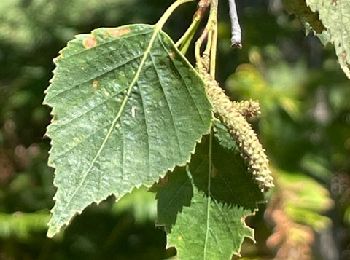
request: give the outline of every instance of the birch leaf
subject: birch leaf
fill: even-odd
[[[209,131],[211,120],[211,108],[205,94],[202,81],[189,63],[178,51],[169,37],[155,26],[145,25],[130,25],[117,28],[103,28],[94,30],[91,34],[78,36],[63,49],[55,62],[56,66],[51,84],[48,88],[44,103],[52,107],[53,119],[46,134],[51,138],[52,147],[50,152],[49,165],[55,168],[55,176],[54,183],[57,188],[55,196],[55,204],[49,224],[48,236],[53,236],[76,215],[93,202],[99,202],[113,193],[118,199],[140,185],[150,186],[169,170],[173,170],[176,165],[183,165],[188,162],[198,140]]]
[[[326,30],[318,34],[322,42],[329,42],[333,44],[335,48],[336,55],[338,56],[338,60],[345,74],[350,78],[350,1],[346,0],[306,0],[306,4],[310,7],[313,12],[317,12],[319,14],[319,18]]]
[[[252,215],[257,209],[257,203],[262,202],[264,197],[257,184],[248,175],[244,161],[239,154],[238,150],[232,149],[232,145],[227,145],[227,129],[222,128],[216,132],[211,144],[212,170],[209,175],[209,138],[205,137],[196,148],[196,153],[192,156],[190,164],[186,167],[177,168],[174,172],[169,173],[153,190],[157,192],[156,197],[158,201],[158,225],[164,225],[168,234],[168,246],[176,247],[178,259],[231,259],[232,255],[239,255],[241,246],[245,238],[253,239],[253,230],[246,226],[244,221],[246,217]]]

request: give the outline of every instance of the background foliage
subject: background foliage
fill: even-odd
[[[302,22],[287,13],[280,0],[238,1],[239,16],[243,30],[243,50],[231,49],[229,38],[228,7],[226,1],[220,1],[218,78],[234,100],[253,98],[260,101],[263,110],[261,119],[255,125],[270,157],[276,181],[276,188],[271,194],[271,202],[248,222],[255,230],[257,245],[248,241],[244,244],[242,256],[248,258],[309,259],[348,259],[350,255],[350,105],[348,98],[350,91],[350,83],[340,68],[332,46],[324,48],[316,37],[306,36]],[[154,259],[163,258],[171,252],[165,250],[165,235],[162,229],[154,229],[155,209],[154,196],[141,188],[115,205],[112,198],[97,206],[92,206],[74,221],[60,236],[53,239],[46,239],[46,225],[53,202],[54,189],[52,184],[53,172],[47,165],[47,152],[49,148],[49,140],[43,136],[50,119],[48,108],[41,105],[44,92],[52,75],[53,59],[61,48],[77,33],[87,33],[97,27],[111,27],[135,22],[154,23],[172,1],[140,0],[68,0],[1,0],[0,6],[0,259],[57,259],[113,257],[119,259]],[[179,37],[191,19],[194,4],[189,4],[186,8],[182,8],[164,29],[175,38]]]

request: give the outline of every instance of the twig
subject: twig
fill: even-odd
[[[230,17],[231,21],[231,45],[236,47],[241,48],[242,47],[241,40],[241,28],[239,23],[238,18],[236,7],[236,3],[235,0],[229,0]]]
[[[194,15],[193,20],[191,24],[182,37],[177,41],[175,45],[184,55],[187,51],[198,27],[207,9],[210,5],[210,1],[208,0],[200,0],[198,4],[198,7],[196,12]]]
[[[210,7],[210,12],[209,16],[208,21],[201,35],[197,41],[195,47],[195,55],[198,67],[198,63],[205,68],[214,78],[215,74],[216,61],[217,43],[217,16],[218,0],[211,0]],[[201,48],[205,39],[207,39],[206,48],[201,56]]]
[[[217,41],[218,19],[217,15],[218,9],[218,0],[212,0],[211,7],[210,22],[212,23],[211,26],[212,33],[211,36],[212,37],[211,42],[211,46],[212,44],[210,51],[211,51],[210,56],[210,74],[214,79],[215,77],[216,64],[217,46]]]

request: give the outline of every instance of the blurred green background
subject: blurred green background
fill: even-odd
[[[230,30],[227,1],[220,1],[219,47],[217,77],[227,93],[235,100],[250,99],[261,101],[262,117],[253,123],[270,157],[276,186],[267,205],[261,205],[261,211],[247,222],[255,229],[257,244],[247,241],[243,246],[242,259],[350,259],[350,82],[343,74],[338,64],[332,46],[324,47],[314,36],[306,36],[301,22],[287,13],[280,0],[238,0],[238,10],[243,33],[243,49],[237,50],[230,47]],[[49,141],[45,136],[45,130],[50,121],[50,109],[41,104],[53,70],[53,60],[70,39],[79,33],[88,33],[96,27],[112,27],[132,23],[155,23],[172,0],[0,0],[0,259],[162,259],[167,257],[165,232],[159,228],[155,228],[156,206],[153,195],[142,188],[125,197],[116,205],[112,197],[97,206],[92,205],[72,222],[66,230],[53,239],[46,238],[46,225],[53,202],[54,188],[52,184],[54,170],[47,167]],[[179,9],[164,28],[176,41],[190,23],[196,4],[191,3]]]

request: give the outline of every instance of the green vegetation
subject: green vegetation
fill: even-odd
[[[350,240],[350,102],[350,81],[345,75],[349,70],[348,21],[350,6],[339,1],[329,1],[326,13],[318,1],[242,1],[237,3],[239,18],[243,33],[242,50],[230,47],[230,27],[227,1],[219,1],[218,43],[208,47],[218,51],[216,62],[200,60],[211,69],[203,82],[193,68],[199,60],[193,43],[200,35],[206,19],[194,26],[199,30],[174,46],[191,22],[196,6],[196,0],[180,7],[163,27],[163,19],[155,27],[140,24],[155,24],[172,1],[111,0],[95,1],[2,0],[0,7],[0,259],[162,259],[176,254],[182,259],[229,259],[232,253],[251,259],[275,258],[282,259],[347,259]],[[268,155],[275,187],[267,193],[260,191],[267,182],[258,183],[257,176],[249,166],[249,157],[237,128],[224,125],[231,119],[223,117],[205,92],[215,72],[218,83],[234,101],[256,100],[261,105],[247,112],[235,102],[235,110],[252,125]],[[54,76],[44,101],[54,108],[41,105],[55,65],[51,62],[56,56]],[[213,131],[209,136],[211,109],[209,100],[214,107],[215,117]],[[316,30],[317,36],[305,36],[305,26],[309,32]],[[59,233],[50,239],[45,236],[50,222],[49,236]],[[57,232],[82,210],[60,233]],[[342,19],[337,19],[339,11],[343,14]],[[57,56],[69,40],[69,45]],[[124,27],[118,27],[125,24],[138,24]]]

